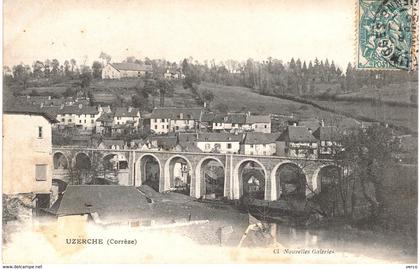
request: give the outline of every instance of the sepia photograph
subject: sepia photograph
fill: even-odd
[[[2,155],[2,268],[13,268],[25,264],[38,268],[51,264],[304,264],[306,268],[314,264],[392,264],[402,268],[418,268],[418,0],[173,0],[89,0],[43,0],[3,0]]]

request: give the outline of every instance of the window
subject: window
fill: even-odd
[[[94,122],[93,118],[91,121],[92,125]]]
[[[93,114],[91,114],[90,117],[93,118],[96,116]]]
[[[267,125],[264,125],[264,128],[267,129]]]
[[[38,128],[38,138],[43,138],[43,129],[40,125]]]
[[[81,119],[80,121],[79,119],[79,123],[82,123]]]
[[[232,144],[231,143],[227,143],[227,148],[230,149],[232,148]]]
[[[60,120],[63,122],[65,122],[65,119],[63,118]]]
[[[36,182],[37,181],[46,181],[47,179],[47,165],[45,164],[37,164],[35,168],[36,168],[35,175]]]
[[[210,149],[210,144],[208,143],[205,144],[205,149],[208,150]]]
[[[69,119],[68,122],[71,123],[72,121],[72,119]]]
[[[156,126],[155,124],[154,129],[158,129],[157,124]]]
[[[162,129],[165,129],[165,125],[162,125]]]
[[[86,119],[85,118],[84,123],[86,123]]]

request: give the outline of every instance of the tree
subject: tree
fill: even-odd
[[[60,65],[58,60],[57,59],[53,59],[51,62],[51,73],[54,78],[56,78],[59,74],[60,69],[59,71],[59,69]]]
[[[33,64],[32,69],[33,67],[33,74],[34,78],[38,79],[42,77],[43,77],[43,75],[44,63],[38,60]]]
[[[98,79],[102,77],[102,73],[103,65],[98,61],[94,61],[92,65],[92,72],[93,78],[94,78]]]
[[[111,60],[111,56],[103,52],[101,52],[99,56],[99,58],[103,60],[103,63],[104,65],[109,63]]]
[[[174,85],[170,81],[163,79],[158,79],[156,82],[156,86],[159,92],[160,98],[160,106],[162,107],[164,106],[165,96],[166,95],[173,95],[174,89]]]
[[[27,65],[20,64],[18,65],[13,67],[13,76],[15,80],[16,81],[23,86],[24,89],[28,88],[27,87],[27,83],[30,77],[31,73],[30,67]]]
[[[209,91],[211,90],[205,89],[201,94],[201,98],[205,104],[206,107],[210,108],[210,105],[213,100],[214,100],[214,96],[213,92]]]
[[[84,89],[88,88],[91,82],[92,78],[92,73],[89,67],[88,66],[84,66],[80,75],[79,76],[80,82],[80,86],[83,90]]]

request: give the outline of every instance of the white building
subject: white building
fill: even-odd
[[[245,113],[229,113],[225,115],[216,115],[214,118],[212,127],[213,131],[227,131],[232,132],[237,131],[241,131],[243,130],[243,126],[246,122],[247,114]]]
[[[128,78],[143,77],[147,75],[145,74],[152,74],[153,72],[152,66],[150,65],[131,63],[108,63],[102,70],[102,79],[115,79]]]
[[[307,127],[303,126],[289,126],[282,134],[279,138],[276,145],[277,149],[277,155],[282,156],[292,157],[307,158],[318,158],[318,142],[311,132]]]
[[[49,202],[52,185],[52,170],[53,166],[52,147],[52,123],[56,123],[56,119],[48,114],[36,108],[25,108],[17,106],[18,107],[5,107],[3,117],[3,193],[9,195],[33,193],[37,198],[42,197],[44,203],[49,206]],[[41,202],[38,199],[35,203]]]
[[[280,133],[270,133],[252,132],[246,133],[246,135],[242,147],[241,153],[248,155],[265,155],[270,156],[276,154],[276,140],[280,137]]]
[[[59,126],[74,126],[81,129],[86,130],[93,130],[96,126],[96,121],[101,115],[102,109],[91,106],[85,106],[81,104],[75,106],[65,106],[57,111],[57,116],[56,118]]]
[[[197,135],[196,146],[203,152],[208,152],[223,153],[234,154],[239,153],[240,149],[240,143],[242,142],[243,136],[242,134],[220,133],[201,133]]]
[[[268,115],[248,115],[246,119],[246,122],[243,127],[246,130],[252,130],[255,132],[267,133],[271,133],[271,117]]]
[[[113,120],[113,124],[118,125],[122,125],[129,124],[136,128],[139,126],[140,118],[140,113],[139,109],[130,107],[117,107],[115,110]]]
[[[150,128],[154,133],[159,134],[163,134],[171,132],[179,132],[191,130],[198,128],[202,112],[202,108],[175,108],[165,107],[163,108],[155,108],[152,113],[150,119]]]

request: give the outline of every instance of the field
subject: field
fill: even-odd
[[[410,103],[410,97],[413,91],[417,93],[417,82],[405,82],[407,83],[395,84],[391,84],[381,88],[380,89],[367,87],[362,88],[359,90],[354,92],[343,94],[338,95],[338,97],[351,98],[369,98],[380,99],[384,101],[388,101],[404,103]]]
[[[370,118],[376,120],[391,123],[395,125],[402,126],[409,128],[411,131],[416,132],[417,130],[418,118],[418,109],[416,108],[405,106],[393,106],[385,104],[380,105],[378,104],[372,104],[364,102],[350,101],[313,101],[322,106],[334,109],[334,110],[339,111],[350,113],[356,116],[362,116]]]
[[[355,121],[349,118],[341,116],[337,114],[328,112],[315,108],[312,106],[289,100],[260,95],[249,88],[230,86],[225,86],[209,83],[201,83],[199,90],[201,92],[206,89],[211,91],[214,95],[214,99],[211,104],[211,108],[216,108],[219,104],[224,104],[228,106],[230,110],[238,112],[243,111],[249,111],[253,113],[269,113],[306,118],[314,118],[323,119],[328,124],[342,124],[348,127],[354,126],[356,125]]]

